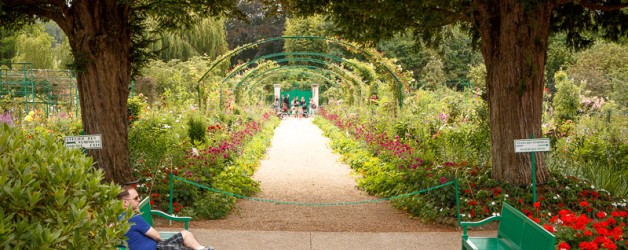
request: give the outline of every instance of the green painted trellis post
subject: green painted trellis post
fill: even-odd
[[[533,197],[534,204],[537,200],[537,188],[536,177],[535,154],[537,152],[543,152],[550,151],[550,140],[547,138],[540,138],[534,139],[534,135],[530,133],[530,139],[514,140],[514,147],[515,153],[525,153],[529,152],[531,161],[531,177]]]
[[[174,175],[172,171],[170,171],[169,178],[169,213],[172,214],[173,214],[173,187]]]

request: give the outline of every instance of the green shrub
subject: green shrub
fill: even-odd
[[[566,74],[562,71],[560,71],[555,74],[556,87],[558,90],[554,98],[553,104],[555,111],[555,119],[557,124],[561,124],[563,122],[567,120],[575,120],[577,117],[577,111],[581,108],[580,99],[580,89],[573,81],[568,79]]]
[[[128,121],[129,125],[138,120],[140,116],[140,114],[145,105],[145,103],[142,98],[143,98],[143,95],[139,95],[128,99],[127,109]]]
[[[201,199],[197,200],[194,204],[194,214],[200,219],[217,219],[226,217],[229,213],[235,206],[236,198],[229,196],[216,193],[212,192],[206,192]]]
[[[114,198],[121,189],[112,184],[102,184],[103,172],[92,167],[93,160],[83,155],[80,150],[66,148],[48,134],[36,134],[30,137],[18,130],[3,124],[0,128],[0,182],[2,186],[0,190],[0,248],[7,249],[110,249],[120,243],[129,227],[125,219],[117,219],[125,211],[121,203]]]
[[[207,126],[201,117],[195,116],[191,116],[188,121],[188,133],[190,140],[193,144],[198,143],[205,143],[206,139]]]

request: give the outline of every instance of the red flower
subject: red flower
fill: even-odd
[[[473,206],[477,205],[477,202],[473,200],[471,200],[470,202],[469,200],[469,205]]]
[[[594,242],[588,242],[584,241],[579,244],[579,248],[585,250],[597,250],[598,248],[597,244]]]
[[[560,244],[558,246],[558,250],[570,250],[571,248],[569,244],[565,242],[560,242]]]
[[[545,224],[543,227],[548,231],[553,233],[554,231],[555,233],[555,228],[552,226],[548,224]],[[560,249],[560,246],[559,247]]]
[[[538,201],[534,203],[533,206],[534,207],[538,210],[540,209],[540,204],[541,206],[540,201],[539,203]]]
[[[589,205],[590,204],[586,201],[581,201],[579,205],[582,207],[588,207]]]
[[[604,212],[599,212],[595,215],[600,219],[601,219],[605,218],[607,214]]]

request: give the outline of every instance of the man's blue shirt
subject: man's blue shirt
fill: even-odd
[[[135,215],[128,221],[134,223],[129,230],[125,235],[128,239],[127,242],[130,250],[139,249],[137,250],[156,249],[157,247],[157,242],[144,234],[149,230],[151,226],[145,222],[143,218],[139,215]]]

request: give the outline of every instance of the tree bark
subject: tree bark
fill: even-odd
[[[83,128],[86,134],[100,134],[102,138],[102,149],[87,150],[88,155],[94,158],[97,167],[104,171],[106,180],[122,184],[131,181],[133,177],[129,158],[128,135],[127,100],[129,93],[130,72],[131,32],[129,22],[129,7],[115,0],[87,0],[83,1],[74,1],[69,14],[65,16],[64,20],[56,20],[64,30],[69,39],[74,54],[77,67],[77,78]]]
[[[482,41],[482,52],[487,70],[487,87],[490,118],[490,135],[492,159],[492,175],[494,179],[518,185],[529,185],[531,181],[531,168],[530,153],[514,153],[514,139],[541,138],[542,99],[544,84],[543,80],[549,29],[552,8],[547,1],[493,0],[475,0],[475,19]],[[542,153],[536,153],[536,171],[537,183],[545,183],[548,177]]]

